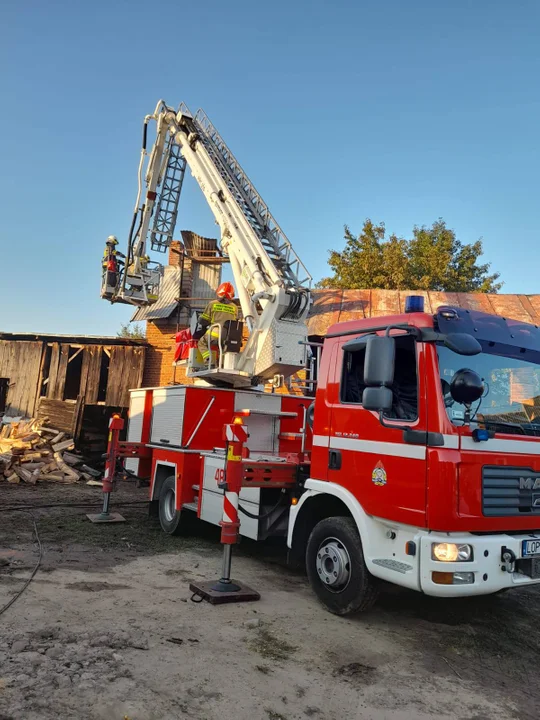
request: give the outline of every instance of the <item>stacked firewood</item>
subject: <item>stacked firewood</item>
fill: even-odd
[[[63,432],[47,426],[47,418],[23,420],[0,425],[0,480],[4,479],[12,483],[23,482],[29,484],[44,482],[71,483],[94,480],[100,473],[84,465],[84,458],[74,451],[75,445],[73,439]]]

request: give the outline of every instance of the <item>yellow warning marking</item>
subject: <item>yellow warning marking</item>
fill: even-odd
[[[229,446],[227,454],[227,460],[231,461],[235,461],[237,462],[241,461],[241,457],[240,455],[236,455],[234,454],[234,450],[232,446]]]

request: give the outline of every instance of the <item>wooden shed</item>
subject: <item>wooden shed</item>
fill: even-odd
[[[88,336],[48,335],[21,333],[0,333],[0,413],[9,416],[48,417],[51,425],[76,437],[80,432],[84,416],[107,417],[112,411],[127,408],[129,404],[129,389],[140,387],[144,369],[146,340]]]

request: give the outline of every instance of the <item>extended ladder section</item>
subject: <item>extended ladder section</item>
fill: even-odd
[[[221,231],[221,247],[231,264],[248,336],[240,353],[227,352],[226,342],[215,367],[205,367],[196,349],[192,350],[188,366],[188,376],[201,377],[240,386],[282,375],[287,376],[305,365],[306,318],[310,307],[311,277],[286,236],[238,162],[204,112],[200,109],[194,117],[183,103],[177,112],[160,101],[153,115],[145,117],[137,202],[129,240],[128,257],[112,301],[143,305],[149,304],[155,297],[155,272],[148,278],[146,248],[148,236],[152,249],[164,252],[173,238],[185,170],[187,164],[207,200]],[[154,119],[157,125],[156,139],[149,157],[145,179],[146,191],[144,202],[140,205],[142,172],[146,151],[147,124]]]
[[[309,291],[311,284],[311,276],[296,253],[287,237],[273,217],[268,208],[240,165],[203,110],[199,110],[194,119],[194,125],[199,133],[199,139],[204,146],[216,168],[268,256],[285,287],[304,288]]]
[[[180,146],[174,142],[174,137],[168,136],[166,151],[166,165],[160,192],[156,203],[153,226],[150,235],[151,249],[160,252],[166,252],[172,240],[177,220],[178,208],[186,167],[186,162],[182,155]]]

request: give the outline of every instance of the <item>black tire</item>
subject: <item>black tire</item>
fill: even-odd
[[[159,518],[161,527],[164,532],[170,535],[179,535],[181,531],[180,525],[181,511],[175,509],[175,495],[176,485],[174,476],[169,476],[163,483],[159,496]]]
[[[364,559],[360,537],[353,519],[348,517],[332,517],[320,521],[313,530],[308,541],[306,553],[306,568],[311,587],[324,607],[334,614],[343,616],[368,610],[374,603],[377,598],[378,592],[376,581],[367,569]]]

